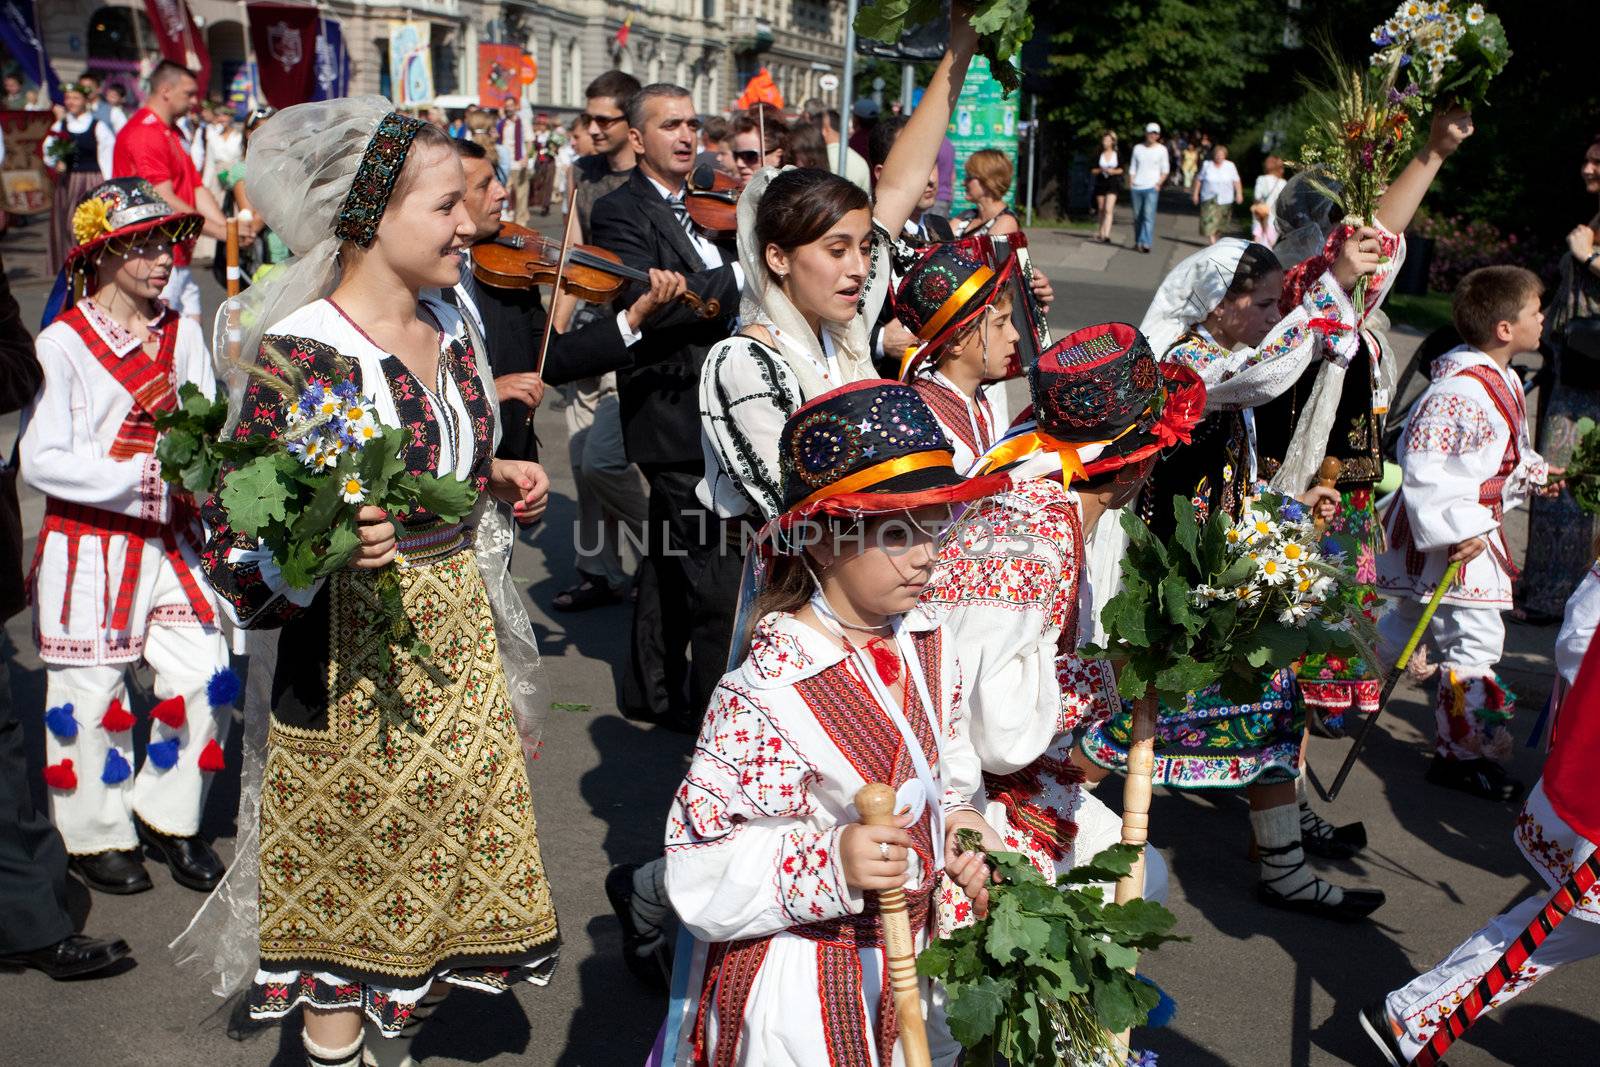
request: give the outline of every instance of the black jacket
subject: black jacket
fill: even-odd
[[[628,181],[596,202],[591,218],[591,243],[618,254],[626,265],[642,270],[654,267],[683,272],[689,289],[703,298],[719,300],[723,315],[705,320],[681,302],[660,312],[647,323],[643,337],[629,352],[632,368],[618,371],[620,411],[627,457],[640,465],[692,464],[702,462],[697,396],[699,371],[711,347],[731,334],[730,317],[738,312],[739,290],[733,266],[736,256],[732,241],[720,246],[725,265],[709,270],[659,191],[640,169],[633,170]],[[624,309],[645,290],[641,283],[629,283],[613,310]]]
[[[19,307],[10,290],[2,262],[0,264],[0,414],[16,411],[31,403],[43,383],[43,371],[37,360],[32,337],[23,322]],[[8,466],[5,476],[0,477],[0,492],[7,496],[0,504],[0,522],[6,525],[0,532],[0,581],[8,588],[0,589],[0,621],[25,607],[22,586],[21,530],[12,523],[17,513],[15,471]],[[0,463],[10,465],[12,453],[0,453]]]

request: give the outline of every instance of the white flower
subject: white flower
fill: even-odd
[[[362,478],[356,474],[350,474],[343,481],[341,488],[342,499],[347,503],[354,504],[361,503],[365,498],[365,487]]]
[[[373,440],[379,435],[379,428],[375,422],[368,420],[358,425],[350,427],[358,442],[363,444]]]
[[[1291,603],[1278,614],[1278,622],[1286,624],[1294,624],[1303,622],[1311,615],[1311,608],[1303,603]]]
[[[1280,551],[1284,560],[1291,565],[1300,566],[1306,563],[1311,557],[1312,553],[1304,544],[1298,541],[1286,541],[1281,547]]]
[[[1485,18],[1485,11],[1482,5],[1476,3],[1469,6],[1465,16],[1466,22],[1470,25],[1475,26],[1481,24]]]
[[[1200,607],[1222,600],[1231,599],[1232,595],[1229,591],[1204,584],[1200,584],[1192,592],[1191,597],[1195,606]]]
[[[1257,576],[1266,584],[1275,586],[1283,583],[1289,576],[1289,568],[1285,561],[1275,556],[1264,556],[1257,561]]]
[[[1261,590],[1255,585],[1238,586],[1232,593],[1232,597],[1242,606],[1247,607],[1256,605],[1261,599]]]

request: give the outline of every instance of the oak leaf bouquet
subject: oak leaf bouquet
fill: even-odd
[[[1238,703],[1258,701],[1264,684],[1279,670],[1291,667],[1308,654],[1361,655],[1371,664],[1375,629],[1350,593],[1353,577],[1347,562],[1354,543],[1349,538],[1317,533],[1306,506],[1271,493],[1257,497],[1236,522],[1219,509],[1203,519],[1192,501],[1176,496],[1172,501],[1175,529],[1170,541],[1163,544],[1135,514],[1125,513],[1121,519],[1130,541],[1122,566],[1123,586],[1101,613],[1109,644],[1085,654],[1119,659],[1118,692],[1128,700],[1143,698],[1152,688],[1164,707],[1182,707],[1189,696],[1216,685],[1225,699]]]
[[[470,513],[479,494],[468,480],[407,472],[404,453],[408,430],[379,423],[373,398],[361,393],[350,376],[334,381],[308,376],[269,341],[262,346],[262,357],[273,371],[255,367],[250,372],[282,405],[284,432],[279,436],[223,437],[229,406],[223,393],[208,398],[191,382],[179,387],[179,404],[155,420],[161,436],[156,451],[164,479],[202,497],[215,493],[232,529],[264,543],[287,586],[301,590],[347,566],[360,544],[356,515],[364,504],[382,508],[399,529],[398,517],[420,508],[446,522],[459,522]],[[383,609],[378,665],[385,671],[398,651],[420,659],[432,655],[406,614],[395,561],[377,572],[374,583]],[[381,730],[397,724],[417,728],[404,708],[386,700],[380,714]]]
[[[1140,852],[1135,846],[1117,844],[1051,883],[1021,854],[991,851],[986,859],[1003,879],[991,887],[988,916],[930,943],[918,957],[918,973],[943,983],[947,994],[946,1016],[953,1037],[967,1049],[966,1064],[989,1065],[999,1056],[1016,1067],[1057,1065],[1117,1067],[1154,1064],[1155,1053],[1132,1054],[1118,1047],[1112,1035],[1139,1025],[1162,1025],[1171,1015],[1171,1004],[1154,984],[1131,973],[1140,952],[1180,938],[1170,934],[1176,918],[1160,903],[1138,898],[1121,905],[1107,902],[1098,883],[1113,882],[1129,872]],[[962,852],[982,849],[977,832],[963,829],[956,834]]]
[[[1034,24],[1027,0],[969,0],[970,24],[978,36],[978,52],[989,60],[991,73],[1001,84],[1007,97],[1020,87],[1020,74],[1013,60],[1033,35]],[[910,30],[937,22],[945,17],[949,0],[868,0],[858,11],[854,27],[860,37],[893,44]]]

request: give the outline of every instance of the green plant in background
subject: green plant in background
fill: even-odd
[[[978,52],[989,60],[991,71],[1008,95],[1020,87],[1020,74],[1013,60],[1034,33],[1028,0],[975,0],[971,4],[971,26],[978,36]],[[945,17],[946,0],[871,0],[856,13],[855,30],[859,36],[887,43],[896,43],[907,30],[936,22]]]
[[[1157,987],[1131,973],[1140,953],[1183,938],[1170,934],[1176,920],[1172,913],[1156,902],[1137,898],[1122,905],[1106,902],[1098,883],[1113,882],[1130,872],[1140,849],[1119,843],[1050,883],[1020,854],[997,852],[987,858],[1003,879],[991,888],[988,916],[929,944],[918,957],[918,973],[942,983],[947,991],[947,1018],[953,1035],[968,1051],[965,1063],[985,1067],[1000,1056],[1013,1065],[1123,1063],[1126,1051],[1116,1047],[1113,1035],[1144,1024],[1162,998]],[[958,831],[959,848],[969,852],[982,847],[974,831]]]
[[[1595,420],[1586,416],[1577,421],[1574,428],[1578,438],[1563,476],[1566,486],[1581,509],[1587,514],[1594,515],[1600,514],[1600,437]]]

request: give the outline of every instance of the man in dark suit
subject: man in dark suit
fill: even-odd
[[[695,732],[711,694],[725,667],[742,560],[738,547],[725,548],[725,524],[700,504],[694,491],[704,472],[697,398],[699,371],[709,349],[732,332],[728,317],[706,318],[679,304],[653,318],[648,334],[633,347],[631,368],[618,374],[623,437],[628,457],[644,474],[650,490],[645,557],[641,566],[633,630],[633,656],[619,702],[627,715]],[[591,239],[637,269],[660,268],[682,272],[690,292],[718,301],[726,317],[736,310],[743,279],[732,242],[719,245],[692,231],[682,197],[696,156],[699,121],[687,89],[659,83],[642,89],[628,102],[627,118],[638,164],[625,183],[596,202],[590,220]]]
[[[129,946],[120,939],[96,939],[75,933],[67,907],[67,856],[61,839],[48,816],[35,807],[29,785],[22,722],[15,716],[6,657],[0,660],[0,967],[30,967],[58,979],[84,976],[106,968],[129,955]],[[43,373],[35,357],[33,344],[0,264],[0,414],[16,411],[30,403],[43,381]],[[0,623],[26,605],[22,598],[20,546],[6,532],[0,535]],[[16,508],[14,480],[0,478],[0,491],[9,497],[0,513]],[[9,650],[9,641],[0,633],[0,645]]]

